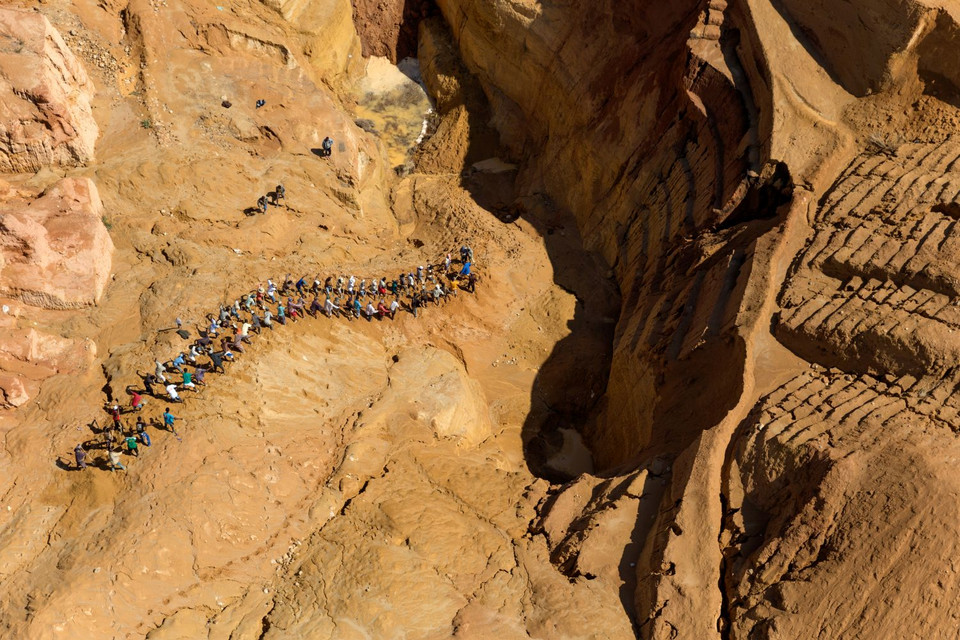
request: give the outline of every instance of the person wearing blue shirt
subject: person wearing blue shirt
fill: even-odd
[[[174,435],[178,435],[175,429],[174,425],[176,417],[170,412],[170,407],[167,407],[162,415],[164,426],[171,431]]]

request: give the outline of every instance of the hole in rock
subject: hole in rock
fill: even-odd
[[[956,220],[960,220],[960,203],[956,202],[948,202],[946,203],[938,203],[932,207],[932,211],[947,216]]]

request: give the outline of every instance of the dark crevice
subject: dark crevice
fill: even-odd
[[[780,207],[790,202],[793,197],[794,186],[789,169],[784,162],[775,162],[766,166],[761,174],[749,173],[745,185],[745,192],[736,207],[717,225],[716,230],[721,231],[754,220],[766,220],[776,218]]]
[[[361,41],[363,57],[378,56],[388,57],[394,64],[408,57],[417,57],[419,24],[422,20],[440,14],[434,0],[352,0],[354,22]]]

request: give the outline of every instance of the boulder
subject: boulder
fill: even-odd
[[[33,201],[13,200],[0,209],[0,294],[16,298],[35,306],[54,309],[73,308],[96,304],[99,300],[110,274],[113,244],[102,220],[103,208],[95,184],[88,179],[63,179]]]
[[[0,173],[34,172],[47,165],[82,166],[93,159],[98,128],[92,114],[90,101],[95,90],[81,63],[69,49],[60,35],[43,15],[36,12],[0,7]]]
[[[96,354],[96,345],[92,341],[66,338],[40,331],[32,327],[30,319],[21,316],[23,309],[11,301],[4,301],[0,307],[7,311],[0,311],[0,408],[17,407],[27,402],[38,390],[42,381],[58,373],[75,373],[89,367]]]

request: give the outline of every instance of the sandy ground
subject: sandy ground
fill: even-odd
[[[548,486],[529,471],[523,443],[539,368],[563,337],[600,264],[582,250],[572,222],[545,246],[543,230],[565,228],[548,204],[532,206],[529,218],[506,224],[478,205],[457,174],[397,178],[391,168],[406,161],[430,103],[420,86],[382,61],[372,60],[357,115],[375,117],[381,138],[356,127],[337,97],[317,87],[306,71],[276,58],[290,27],[259,10],[213,8],[168,0],[162,9],[145,2],[131,6],[133,29],[121,30],[118,15],[93,3],[54,3],[42,9],[75,44],[82,36],[98,89],[93,111],[102,130],[95,164],[69,173],[92,177],[99,187],[116,248],[111,283],[97,308],[60,312],[25,311],[17,320],[96,342],[97,362],[81,375],[52,377],[29,404],[3,418],[0,526],[3,628],[16,637],[352,637],[356,632],[383,638],[401,628],[407,637],[525,633],[524,629],[616,628],[625,624],[616,585],[576,587],[550,568],[546,545],[526,533]],[[169,329],[179,315],[191,329],[220,304],[283,274],[389,276],[441,258],[465,243],[474,248],[481,286],[421,315],[370,322],[308,318],[256,337],[225,375],[209,375],[207,387],[173,407],[181,440],[156,426],[165,401],[151,397],[143,414],[151,423],[152,446],[122,457],[127,472],[106,471],[103,452],[95,448],[87,471],[72,470],[71,452],[76,443],[96,438],[88,424],[109,419],[102,407],[109,399],[123,402],[156,357],[166,361],[186,344]],[[470,189],[509,189],[512,168],[492,161],[493,173],[475,172]],[[282,181],[288,198],[264,216],[251,211],[257,197]],[[559,286],[553,262],[563,254],[578,271]],[[326,134],[338,141],[330,159],[312,153]],[[37,191],[58,175],[16,178]],[[207,25],[198,37],[177,30],[188,19]],[[583,446],[563,454],[588,467]],[[104,69],[96,66],[97,55],[117,61]]]

